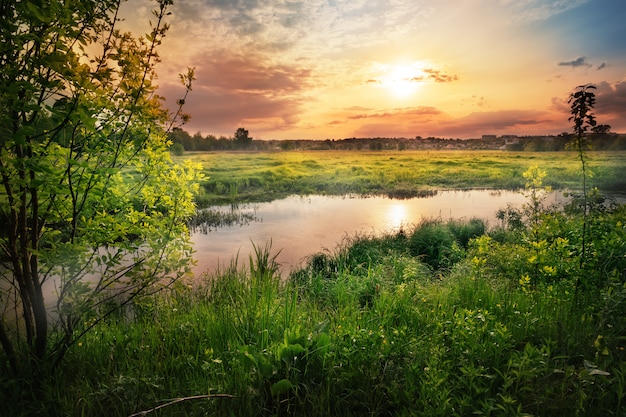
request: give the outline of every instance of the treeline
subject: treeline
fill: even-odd
[[[187,132],[180,128],[174,128],[169,134],[169,139],[172,143],[172,151],[175,153],[180,153],[184,151],[218,151],[239,150],[252,149],[253,139],[249,134],[248,130],[242,128],[238,128],[233,137],[220,136],[218,139],[215,135],[202,136],[199,132],[192,136]]]
[[[573,135],[566,133],[550,136],[488,136],[476,139],[451,139],[432,137],[423,138],[419,136],[412,138],[380,137],[372,138],[355,138],[316,140],[299,139],[289,140],[254,140],[244,128],[238,128],[233,137],[208,135],[203,137],[199,132],[193,135],[177,127],[169,135],[174,153],[181,153],[185,151],[222,151],[245,150],[267,151],[274,150],[355,150],[372,151],[395,150],[433,150],[468,149],[483,150],[496,149],[512,151],[545,152],[568,150],[568,144],[572,142]],[[591,133],[590,137],[593,150],[603,151],[610,150],[626,150],[626,134],[607,133]]]
[[[574,138],[574,134],[561,134],[557,136],[525,137],[518,138],[517,142],[510,142],[504,145],[506,150],[517,151],[527,151],[532,152],[569,150],[569,145]],[[626,135],[622,134],[609,133],[603,134],[597,134],[591,133],[589,137],[592,149],[597,151],[620,150],[626,150]]]

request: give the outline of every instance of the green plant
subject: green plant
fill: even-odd
[[[587,232],[588,224],[587,219],[589,212],[587,191],[588,163],[587,151],[591,146],[588,140],[587,131],[591,128],[595,127],[597,123],[592,112],[595,104],[595,95],[592,90],[597,87],[588,84],[579,86],[575,92],[570,95],[568,102],[571,106],[571,116],[569,120],[574,122],[574,138],[571,145],[576,151],[580,161],[582,173],[583,213],[583,225],[580,263],[582,268],[586,260],[587,240]]]
[[[194,211],[193,196],[199,176],[193,163],[172,164],[164,129],[169,116],[155,95],[154,74],[158,48],[168,28],[165,22],[172,0],[159,0],[150,33],[141,39],[117,30],[119,0],[72,2],[3,2],[3,22],[0,28],[0,153],[0,216],[1,298],[0,341],[2,353],[0,368],[15,374],[31,375],[31,369],[58,365],[68,350],[93,327],[123,305],[182,276],[192,253],[185,221]],[[182,78],[188,92],[193,76],[192,69]]]
[[[469,229],[464,231],[464,228],[458,227],[453,220],[446,224],[440,221],[433,220],[424,222],[415,228],[408,240],[408,247],[412,255],[420,257],[424,262],[432,267],[436,270],[444,268],[449,268],[461,259],[463,255],[463,248],[461,244],[466,242],[477,233],[480,228],[479,224],[476,223],[479,227],[473,230]]]

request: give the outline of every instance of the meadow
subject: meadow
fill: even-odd
[[[439,189],[458,189],[481,188],[516,189],[524,188],[523,172],[531,165],[536,164],[549,172],[544,184],[557,189],[577,189],[580,185],[580,165],[574,152],[545,152],[469,151],[330,151],[251,152],[191,152],[176,158],[189,159],[202,165],[207,180],[203,184],[203,193],[197,198],[200,206],[238,202],[250,202],[269,201],[293,194],[322,194],[339,195],[351,193],[362,194],[379,194],[397,198],[404,198],[427,195]],[[626,190],[626,181],[623,174],[626,152],[622,151],[589,152],[591,170],[594,175],[594,184],[603,191]]]
[[[384,236],[361,235],[348,238],[334,250],[313,255],[305,266],[282,279],[272,246],[257,247],[246,269],[234,259],[229,267],[181,282],[171,290],[138,300],[131,308],[102,323],[75,345],[59,369],[34,381],[0,378],[6,415],[131,416],[181,416],[198,415],[263,416],[625,416],[626,407],[626,207],[595,195],[586,221],[577,200],[563,210],[544,206],[545,185],[577,188],[578,166],[566,154],[448,153],[365,153],[293,153],[267,154],[199,154],[192,157],[203,162],[210,177],[205,186],[223,183],[224,198],[242,199],[269,198],[299,189],[309,192],[344,192],[387,193],[392,189],[429,190],[441,187],[515,187],[523,189],[529,203],[519,210],[508,209],[497,213],[501,223],[489,230],[481,219],[458,221],[429,220]],[[619,183],[624,154],[592,154],[593,182],[610,188]],[[232,189],[226,185],[235,179],[244,181]],[[548,176],[543,179],[534,163],[543,168]]]

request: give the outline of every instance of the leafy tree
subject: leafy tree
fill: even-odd
[[[172,125],[170,116],[162,107],[154,84],[157,50],[169,26],[164,21],[172,0],[158,0],[150,33],[138,38],[117,29],[120,0],[0,1],[2,19],[0,23],[0,277],[0,368],[15,373],[29,370],[29,365],[57,365],[71,346],[106,316],[182,276],[192,252],[185,220],[194,212],[193,195],[199,175],[193,165],[173,165],[163,126]],[[194,75],[191,69],[182,79],[188,92]]]
[[[611,126],[607,124],[599,124],[601,125],[596,125],[592,127],[591,131],[595,134],[600,135],[605,135],[609,133],[611,128]]]
[[[237,147],[243,149],[249,148],[252,143],[253,138],[249,136],[249,132],[246,129],[239,127],[235,133],[234,137],[234,141]]]
[[[589,177],[587,152],[591,147],[587,134],[588,130],[595,127],[597,123],[594,115],[592,111],[595,104],[595,94],[592,90],[596,88],[594,85],[584,85],[578,86],[576,91],[570,95],[568,102],[571,107],[571,116],[568,120],[574,122],[573,130],[574,132],[574,137],[570,145],[577,153],[581,163],[582,173],[582,190],[583,220],[582,241],[580,263],[582,268],[585,261],[586,255],[586,243],[588,228],[589,201],[587,193],[587,177]]]

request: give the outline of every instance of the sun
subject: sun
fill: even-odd
[[[412,96],[419,88],[423,84],[424,78],[424,72],[420,65],[416,64],[409,65],[403,65],[389,66],[379,78],[380,86],[384,88],[397,98],[404,98]]]

